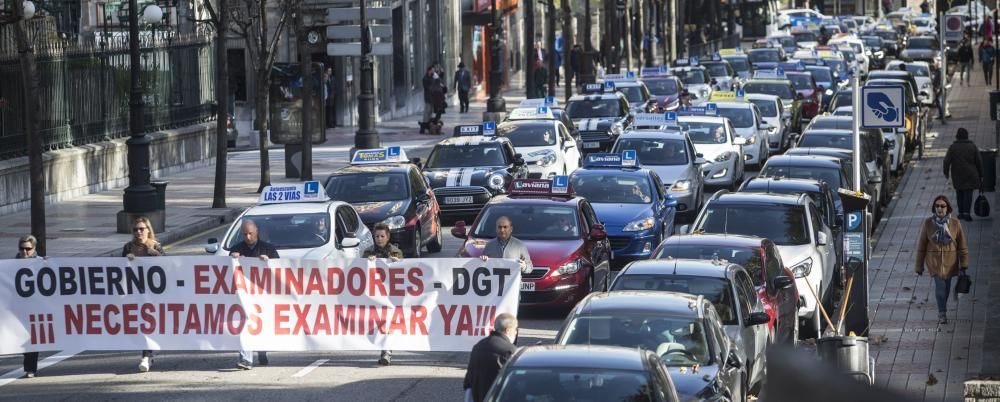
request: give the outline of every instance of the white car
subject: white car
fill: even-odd
[[[863,77],[867,76],[870,68],[869,50],[862,40],[853,35],[849,35],[832,39],[828,42],[831,46],[836,45],[844,45],[848,46],[853,50],[855,59],[860,76]]]
[[[516,152],[522,155],[527,165],[530,178],[537,178],[548,179],[558,175],[567,175],[581,166],[581,154],[577,144],[564,124],[558,120],[539,117],[532,119],[520,118],[523,109],[519,108],[512,111],[509,119],[497,125],[497,135],[508,138],[514,147]],[[542,108],[532,108],[523,111],[533,113]]]
[[[364,250],[374,245],[372,235],[358,214],[350,204],[340,201],[331,201],[319,181],[308,181],[294,184],[268,186],[262,191],[258,205],[249,208],[236,219],[227,231],[221,243],[216,239],[209,239],[204,251],[219,256],[230,255],[230,250],[244,239],[241,227],[244,221],[253,220],[258,230],[258,239],[274,246],[282,258],[317,260],[329,258],[358,258]]]
[[[617,91],[624,94],[629,104],[629,109],[632,114],[651,112],[655,104],[655,97],[653,97],[644,83],[634,80],[629,81],[615,81],[615,86]]]
[[[746,98],[757,107],[763,121],[769,125],[767,136],[767,141],[770,153],[777,153],[787,148],[789,145],[790,132],[789,134],[790,125],[789,118],[785,116],[782,100],[777,95],[759,94],[746,94]]]
[[[931,106],[934,102],[934,97],[935,93],[932,75],[929,63],[925,61],[912,61],[905,62],[906,70],[912,74],[918,87],[918,97],[924,105]],[[900,65],[905,63],[899,60],[893,60],[887,64],[886,71],[898,70]]]
[[[777,23],[779,29],[786,29],[797,25],[801,23],[811,22],[818,23],[827,17],[815,10],[803,8],[804,9],[788,9],[779,11]]]
[[[893,174],[897,176],[901,175],[904,168],[903,160],[905,152],[906,140],[906,128],[883,128],[882,131],[885,143],[890,147],[889,156],[890,157],[889,166]]]
[[[769,156],[769,147],[766,143],[767,134],[772,127],[763,121],[759,111],[753,103],[747,102],[718,102],[717,106],[719,115],[729,119],[737,134],[745,139],[744,152],[745,163],[758,167],[762,166]]]
[[[734,129],[727,118],[716,116],[701,116],[680,116],[677,122],[685,129],[695,148],[696,153],[706,161],[701,167],[705,180],[705,186],[723,187],[734,190],[742,183],[745,170],[745,164],[743,147],[746,142],[744,138],[736,136]]]
[[[674,67],[670,69],[670,74],[676,76],[683,82],[691,97],[693,104],[701,104],[707,101],[711,97],[714,90],[711,84],[711,78],[706,68],[702,66],[691,66],[687,67]]]

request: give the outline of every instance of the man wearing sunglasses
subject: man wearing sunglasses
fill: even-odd
[[[17,259],[40,258],[36,251],[37,239],[31,235],[27,235],[19,238],[19,250],[15,258]],[[23,362],[24,378],[34,378],[37,370],[39,352],[31,352],[23,354]]]

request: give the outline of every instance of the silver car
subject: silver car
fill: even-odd
[[[751,102],[721,102],[717,104],[719,116],[728,118],[739,136],[745,139],[746,143],[743,150],[746,164],[758,167],[762,166],[770,154],[769,147],[766,143],[767,135],[772,126],[764,122],[758,108]]]
[[[761,114],[762,120],[770,126],[767,132],[767,141],[770,153],[778,153],[789,147],[789,132],[791,125],[788,117],[783,113],[784,109],[782,100],[777,95],[757,94],[746,94],[747,99],[756,106]]]
[[[727,118],[715,116],[679,116],[679,123],[686,132],[694,145],[698,156],[706,160],[706,164],[700,165],[705,179],[705,185],[733,189],[737,188],[743,180],[745,169],[745,165],[743,147],[747,141],[743,138],[736,136],[734,129]]]
[[[704,192],[704,179],[700,167],[707,162],[704,158],[699,157],[689,137],[684,132],[661,130],[637,130],[625,132],[618,138],[612,149],[611,153],[620,153],[625,150],[633,150],[637,151],[638,165],[654,171],[658,174],[670,196],[677,200],[677,213],[693,216],[700,208]]]

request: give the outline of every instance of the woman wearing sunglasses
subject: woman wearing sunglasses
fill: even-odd
[[[923,275],[926,266],[927,271],[934,281],[936,289],[935,293],[939,314],[939,324],[946,324],[947,299],[949,295],[952,278],[968,268],[968,262],[969,254],[966,239],[959,219],[950,215],[953,211],[951,203],[945,195],[938,195],[932,203],[932,216],[924,220],[917,244],[917,250],[915,270],[918,275]]]
[[[133,238],[123,246],[121,255],[131,260],[136,257],[146,257],[163,256],[165,253],[160,243],[156,241],[152,225],[149,219],[145,217],[137,217],[132,224]],[[153,358],[153,350],[143,350],[139,368],[140,372],[146,372],[150,370]]]
[[[15,258],[17,259],[36,258],[42,258],[36,251],[37,240],[33,235],[27,235],[20,238],[18,242],[19,246],[19,250]],[[34,378],[37,371],[39,352],[30,352],[23,355],[23,364],[24,378]]]

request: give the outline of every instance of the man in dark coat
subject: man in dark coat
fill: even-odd
[[[983,163],[976,144],[969,139],[969,134],[965,128],[959,128],[956,135],[956,140],[948,147],[943,166],[945,176],[950,178],[955,189],[959,213],[957,218],[968,221],[973,220],[970,214],[974,190],[981,188],[981,179],[983,171]]]
[[[508,313],[504,313],[497,316],[494,322],[494,329],[489,336],[479,341],[472,349],[463,387],[467,394],[471,393],[471,398],[465,398],[477,402],[482,402],[492,384],[505,364],[516,350],[512,340],[516,339],[518,328],[517,318]]]
[[[460,104],[460,113],[467,113],[469,108],[469,95],[472,85],[472,77],[470,72],[465,67],[464,62],[459,62],[457,70],[454,75],[454,85],[457,92]]]
[[[245,219],[241,225],[241,229],[243,236],[243,241],[235,245],[230,251],[231,258],[250,257],[256,257],[266,261],[271,258],[280,258],[276,248],[268,242],[259,239],[259,233],[257,225],[253,220]],[[241,350],[237,368],[243,370],[248,370],[252,369],[253,361],[253,352],[248,350]],[[268,358],[263,350],[258,353],[258,360],[261,365],[268,365]]]
[[[16,259],[41,258],[36,252],[37,239],[32,235],[27,235],[19,238],[19,250],[15,257]],[[38,362],[39,352],[23,353],[23,364],[24,378],[34,378],[38,369]]]

